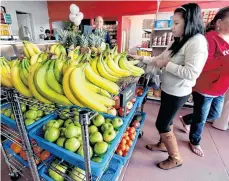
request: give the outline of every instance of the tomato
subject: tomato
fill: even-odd
[[[129,136],[125,136],[125,140],[128,141],[126,140],[130,140]]]
[[[134,134],[130,134],[129,137],[129,139],[133,141],[135,139],[135,135]]]
[[[124,151],[123,154],[124,157],[128,155],[128,151]]]
[[[116,153],[121,156],[123,155],[123,154],[122,150],[118,150],[120,149],[116,150]]]
[[[23,151],[20,152],[20,157],[21,157],[25,160],[27,160],[27,157],[25,152]]]
[[[131,134],[133,134],[135,132],[135,128],[134,127],[130,127],[132,128],[128,129],[128,133]]]
[[[124,151],[128,152],[130,148],[127,144],[126,146],[126,150]]]
[[[127,144],[130,148],[132,146],[133,142],[132,140],[128,140],[126,143],[126,146]]]
[[[41,160],[43,161],[49,158],[50,156],[50,152],[46,151],[43,151],[40,156]]]
[[[122,144],[118,146],[118,150],[120,150],[125,151],[126,149],[126,145],[124,144]]]
[[[11,151],[12,149],[14,153],[18,154],[22,151],[22,147],[16,144],[17,143],[12,143],[10,147],[11,149]]]
[[[124,134],[124,137],[129,135],[128,131],[127,133],[126,131]]]
[[[123,137],[120,143],[121,144],[126,144],[126,139],[124,138]]]
[[[34,145],[33,150],[35,154],[40,153],[43,149],[37,146],[35,146]]]

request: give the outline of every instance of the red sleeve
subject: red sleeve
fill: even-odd
[[[206,35],[207,36],[205,36],[208,42],[208,58],[205,65],[203,69],[203,71],[208,71],[219,68],[219,66],[223,65],[222,64],[222,61],[220,61],[220,57],[216,57],[214,56],[217,48],[217,45],[215,40],[214,37]]]
[[[220,61],[224,63],[222,63],[221,73],[224,75],[225,75],[229,76],[229,55],[225,55],[227,56],[222,57]]]

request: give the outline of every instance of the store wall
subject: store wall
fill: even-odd
[[[11,16],[12,20],[12,24],[11,26],[13,35],[18,35],[18,31],[19,29],[16,12],[17,11],[28,13],[31,13],[32,21],[32,27],[34,34],[34,36],[35,40],[39,40],[39,34],[43,34],[45,33],[40,31],[40,27],[43,27],[44,30],[50,28],[49,23],[49,17],[48,13],[47,2],[45,1],[2,1],[0,5],[5,6],[7,13],[9,13]]]

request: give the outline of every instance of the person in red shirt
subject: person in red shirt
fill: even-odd
[[[209,52],[207,61],[202,72],[200,76],[197,80],[195,87],[193,89],[193,100],[194,102],[193,113],[179,118],[183,125],[185,133],[189,133],[190,145],[193,152],[199,156],[203,157],[204,153],[200,146],[201,136],[206,120],[215,120],[220,117],[222,111],[224,99],[224,95],[229,87],[229,6],[228,6],[219,10],[214,18],[211,22],[207,27],[205,36],[208,42],[208,46]]]

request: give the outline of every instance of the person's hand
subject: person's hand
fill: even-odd
[[[128,56],[136,60],[144,61],[143,60],[143,56],[138,55],[134,55],[128,54]]]
[[[155,65],[159,68],[161,68],[166,67],[169,61],[164,59],[160,59],[162,60],[157,60],[155,63]]]

